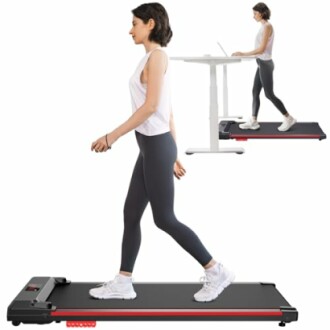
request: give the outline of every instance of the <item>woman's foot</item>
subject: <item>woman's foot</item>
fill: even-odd
[[[209,302],[215,300],[223,291],[227,287],[234,281],[235,277],[234,273],[225,268],[222,264],[217,263],[210,268],[205,270],[205,277],[202,278],[204,283],[202,288],[194,295],[194,299],[199,302]]]
[[[242,124],[239,125],[239,128],[245,130],[249,129],[252,130],[256,130],[260,128],[260,126],[256,119],[252,118],[250,119],[246,122]]]
[[[124,275],[118,274],[113,281],[111,281],[104,283],[100,286],[96,288],[90,289],[89,293],[93,298],[100,299],[136,299],[136,293],[134,290],[132,283],[132,278]]]
[[[279,131],[287,131],[298,121],[290,115],[286,117],[284,117],[284,121],[283,122],[278,128]]]

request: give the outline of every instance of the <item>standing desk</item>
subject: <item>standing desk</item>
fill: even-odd
[[[216,69],[217,65],[223,65],[223,93],[222,97],[223,111],[223,118],[234,117],[229,115],[228,110],[228,94],[227,71],[227,64],[238,63],[244,60],[254,59],[254,57],[240,57],[236,56],[232,57],[225,57],[205,55],[207,56],[191,57],[171,57],[171,60],[178,60],[186,62],[205,64],[209,66],[210,70],[210,107],[209,111],[210,117],[210,148],[189,148],[186,152],[186,154],[201,153],[235,153],[240,154],[244,153],[244,148],[219,148],[219,132],[218,121],[219,117],[217,81],[217,74]]]

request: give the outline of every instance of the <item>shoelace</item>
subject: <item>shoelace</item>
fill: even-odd
[[[207,290],[211,288],[211,282],[207,276],[204,276],[200,278],[200,280],[203,284],[203,289],[206,289]]]
[[[111,282],[104,282],[96,285],[96,287],[105,287],[111,283],[112,282],[114,281],[109,281]]]
[[[112,283],[116,283],[117,281],[117,276],[113,279],[115,280],[113,280],[106,282],[101,283],[96,286],[98,287],[109,287]],[[133,282],[133,277],[132,280]]]
[[[115,279],[110,281],[101,283],[96,286],[98,287],[107,287],[111,285],[112,283],[116,282],[116,277]]]

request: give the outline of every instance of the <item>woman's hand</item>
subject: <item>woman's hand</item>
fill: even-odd
[[[242,52],[235,52],[231,55],[234,56],[244,56],[244,53]]]
[[[180,178],[184,176],[186,172],[186,171],[179,160],[176,160],[174,164],[174,174],[176,178],[180,180]]]
[[[99,139],[92,143],[91,150],[97,152],[105,152],[109,149],[111,149],[112,144],[118,139],[114,137],[113,133],[109,133],[104,136],[100,137]]]

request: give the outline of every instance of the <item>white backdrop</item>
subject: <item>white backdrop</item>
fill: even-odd
[[[128,80],[144,52],[143,46],[135,46],[128,34],[131,24],[131,12],[141,1],[33,0],[0,0],[0,119],[1,169],[0,174],[1,266],[0,329],[11,329],[12,325],[6,322],[6,308],[25,283],[33,276],[64,276],[73,281],[107,281],[118,272],[122,231],[122,209],[137,151],[134,134],[130,133],[118,141],[110,152],[98,155],[89,151],[92,141],[109,131],[131,114]],[[173,61],[172,91],[178,138],[179,156],[187,171],[186,178],[176,182],[176,213],[179,219],[194,229],[214,256],[236,272],[238,281],[273,281],[286,298],[299,312],[299,322],[287,326],[293,329],[322,329],[327,322],[330,271],[328,253],[330,246],[326,224],[329,219],[329,141],[220,141],[222,146],[242,146],[247,150],[244,155],[222,154],[185,156],[187,147],[204,147],[208,145],[209,76],[207,66]],[[275,74],[275,92],[284,102],[290,112],[301,121],[318,121],[326,133],[330,133],[328,88],[329,66],[326,48],[327,14],[324,1],[303,2],[269,0],[276,35],[274,48]],[[251,50],[259,27],[252,17],[254,1],[238,0],[224,1],[162,0],[169,13],[174,36],[167,50],[171,56],[189,55],[222,54],[215,41],[220,40],[227,52]],[[143,241],[134,274],[135,281],[197,281],[203,273],[201,267],[170,238],[153,225],[149,208],[143,218]],[[229,112],[249,117],[251,108],[251,90],[256,64],[252,61],[229,66]],[[277,327],[274,323],[190,323],[192,329],[208,326],[214,330],[223,325],[228,329],[265,329]],[[165,328],[172,325],[167,323],[98,323],[98,329],[135,327],[141,329]],[[262,96],[261,121],[282,120],[276,109]],[[52,324],[44,327],[57,328],[65,326]],[[221,72],[219,72],[219,89],[221,93]]]

